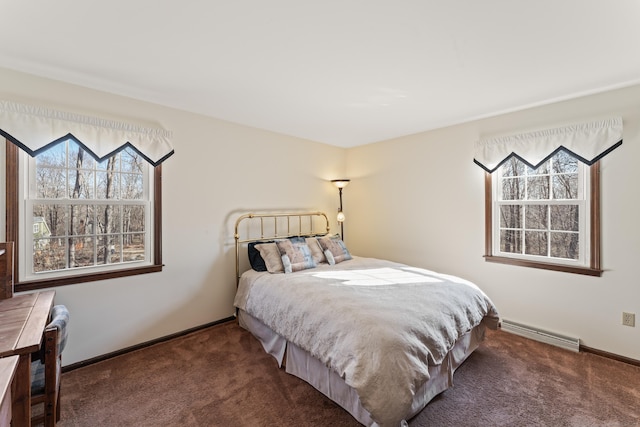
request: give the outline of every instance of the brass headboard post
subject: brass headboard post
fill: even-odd
[[[289,212],[277,213],[247,213],[238,217],[235,224],[234,232],[236,259],[236,287],[239,283],[240,277],[240,246],[245,243],[260,242],[299,236],[323,236],[329,234],[330,230],[329,220],[326,214],[318,211],[312,212],[297,212],[293,213]],[[253,220],[259,220],[259,236],[255,235],[249,228]],[[278,227],[278,219],[286,218],[286,223],[284,232],[279,232]],[[245,224],[248,228],[245,236],[241,236],[240,228]],[[292,227],[292,217],[297,225],[297,230]],[[303,222],[303,218],[309,219],[307,221]]]

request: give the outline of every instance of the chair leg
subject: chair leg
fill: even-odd
[[[45,412],[44,427],[55,427],[59,418],[59,391],[56,395],[55,399],[52,399],[53,396],[46,396],[45,405]]]
[[[56,414],[56,421],[59,421],[60,419],[61,410],[60,403],[60,389],[59,387],[57,395]]]
[[[48,405],[45,409],[46,411],[44,425],[44,427],[55,427],[55,422],[51,409],[53,409],[49,406]]]

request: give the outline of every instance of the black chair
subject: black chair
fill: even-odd
[[[56,305],[51,309],[50,321],[45,328],[41,350],[37,359],[32,361],[31,370],[31,400],[32,410],[35,414],[32,418],[32,425],[43,423],[45,427],[53,427],[60,418],[60,398],[61,358],[67,339],[67,327],[69,320],[69,312],[65,305]],[[42,412],[34,411],[34,406],[45,404]]]

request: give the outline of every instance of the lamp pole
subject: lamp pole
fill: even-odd
[[[342,198],[342,192],[343,188],[341,186],[339,189],[339,194],[340,206],[339,210],[341,214],[343,209]],[[343,227],[344,221],[340,221],[341,233],[341,238],[344,242],[344,229]]]

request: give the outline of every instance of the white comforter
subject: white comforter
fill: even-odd
[[[274,274],[250,271],[243,274],[234,305],[261,321],[286,339],[304,349],[341,375],[347,384],[357,390],[362,404],[380,426],[398,426],[409,412],[414,393],[429,378],[428,365],[441,363],[458,338],[483,321],[489,328],[497,328],[499,317],[493,303],[476,285],[459,278],[378,259],[356,257],[334,266],[324,266],[289,274]]]

